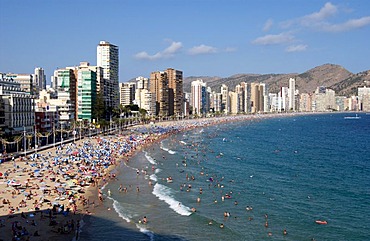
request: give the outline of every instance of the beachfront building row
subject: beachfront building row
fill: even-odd
[[[268,94],[266,84],[262,83],[253,83],[249,84],[242,82],[236,86],[234,91],[230,91],[227,85],[223,84],[220,88],[220,92],[212,91],[203,80],[199,79],[191,82],[191,98],[190,105],[192,109],[191,114],[201,115],[203,116],[210,112],[215,113],[225,114],[252,113],[261,113],[268,112]]]
[[[191,114],[204,115],[211,113],[231,114],[248,113],[257,113],[280,112],[292,111],[311,112],[320,112],[336,110],[339,111],[370,111],[370,88],[364,87],[358,88],[358,96],[352,96],[348,98],[344,96],[337,96],[334,90],[321,86],[316,89],[314,93],[300,93],[295,84],[295,79],[291,78],[289,81],[289,87],[281,87],[279,93],[268,93],[268,86],[264,83],[248,83],[242,82],[236,86],[234,91],[230,91],[226,85],[221,85],[220,92],[213,91],[208,87],[206,83],[201,80],[196,80],[191,83],[191,105],[192,109]]]
[[[26,131],[32,131],[34,127],[35,123],[33,96],[29,93],[22,91],[21,83],[18,82],[8,75],[0,73],[0,135],[13,136],[22,135]]]
[[[32,74],[23,74],[11,73],[5,74],[4,78],[7,79],[12,79],[20,84],[21,91],[22,91],[35,96],[38,96],[39,91],[46,88],[46,77],[43,68],[38,67],[34,69],[34,73]]]

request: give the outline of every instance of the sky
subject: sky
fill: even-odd
[[[235,74],[248,73],[260,74],[279,73],[302,73],[317,66],[328,63],[340,65],[353,73],[370,70],[370,0],[345,0],[331,1],[309,0],[130,0],[0,0],[0,73],[33,73],[35,67],[44,67],[48,84],[55,69],[76,66],[81,62],[86,61],[96,66],[96,48],[101,40],[107,41],[119,47],[119,82],[126,82],[138,76],[149,77],[151,72],[171,68],[182,70],[184,77],[195,76],[212,76],[227,77]]]

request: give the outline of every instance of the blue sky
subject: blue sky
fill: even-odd
[[[149,77],[150,72],[165,69],[170,67],[184,71],[184,77],[193,76],[215,76],[226,77],[239,73],[300,73],[319,65],[327,63],[339,64],[354,73],[370,69],[370,1],[362,0],[323,1],[319,0],[261,0],[257,1],[239,0],[87,0],[34,0],[30,1],[18,0],[0,0],[0,72],[31,73],[35,67],[44,67],[49,82],[54,69],[77,65],[84,60],[96,65],[96,47],[100,40],[106,40],[120,47],[120,82],[125,82],[137,76]]]

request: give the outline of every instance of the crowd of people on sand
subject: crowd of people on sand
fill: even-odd
[[[138,147],[152,141],[155,135],[130,133],[126,135],[120,135],[90,138],[74,143],[59,145],[55,149],[51,149],[24,157],[15,158],[10,162],[0,163],[0,200],[1,227],[7,228],[12,234],[12,240],[28,240],[39,236],[54,235],[51,233],[70,234],[75,231],[82,214],[91,214],[90,209],[95,207],[94,197],[86,196],[87,188],[92,187],[97,187],[115,177],[110,171],[118,162],[121,157],[128,158],[133,152]],[[0,240],[11,240],[2,236],[7,232],[0,232]]]
[[[98,200],[104,200],[100,187],[110,180],[116,178],[112,168],[121,161],[128,162],[130,157],[137,149],[162,139],[174,133],[198,127],[205,126],[247,119],[258,119],[262,116],[239,116],[188,120],[173,122],[165,122],[138,126],[128,130],[126,134],[87,138],[76,142],[60,145],[54,148],[24,157],[15,158],[11,161],[0,163],[0,227],[11,231],[11,240],[30,240],[30,237],[46,236],[54,233],[67,234],[78,237],[82,215],[92,214],[91,209],[95,207],[95,197],[86,194],[88,188],[92,187],[98,190]],[[127,188],[121,186],[120,191],[127,192]],[[0,240],[4,240],[3,236],[5,232],[0,232]],[[140,191],[138,186],[136,191]]]

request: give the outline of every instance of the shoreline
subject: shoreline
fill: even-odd
[[[129,158],[130,160],[137,154],[141,151],[151,146],[156,143],[158,143],[174,134],[185,132],[193,129],[216,125],[225,124],[233,122],[248,121],[258,121],[263,119],[278,118],[283,118],[295,116],[301,116],[301,113],[291,113],[287,114],[286,113],[282,114],[276,114],[256,115],[225,117],[221,117],[199,119],[195,119],[179,121],[172,121],[155,123],[154,125],[149,124],[130,128],[134,131],[139,132],[145,129],[152,130],[156,128],[169,128],[162,134],[156,135],[152,138],[150,142],[141,145],[132,152]],[[100,212],[112,211],[116,214],[112,214],[119,216],[119,214],[110,207],[103,204],[98,207]],[[123,224],[128,230],[125,232],[131,232],[132,225],[125,222]],[[89,222],[87,222],[83,232],[87,232],[88,237],[89,231]],[[145,236],[150,238],[150,234],[143,233]],[[120,163],[116,164],[115,169],[119,168]],[[154,184],[148,188],[153,191]],[[121,179],[120,182],[126,183],[125,179]],[[311,114],[317,114],[315,113],[304,113],[303,115]],[[124,159],[120,159],[119,162],[124,162]],[[95,217],[92,215],[92,219]],[[104,193],[106,194],[106,190]]]
[[[90,218],[86,218],[86,215],[95,215],[90,211],[103,204],[105,201],[99,201],[99,189],[116,176],[111,174],[116,170],[122,162],[127,161],[143,149],[161,141],[176,133],[187,131],[195,128],[228,123],[232,122],[250,120],[256,120],[270,118],[288,117],[306,114],[318,114],[316,113],[285,113],[283,114],[247,115],[237,116],[232,116],[162,122],[132,127],[128,130],[132,132],[125,135],[117,135],[87,138],[79,141],[74,144],[70,144],[63,147],[65,149],[69,149],[74,152],[87,143],[92,142],[92,150],[99,148],[102,142],[110,147],[110,152],[106,153],[110,159],[108,167],[98,171],[98,177],[84,189],[83,195],[81,194],[77,196],[81,203],[77,203],[75,215],[62,217],[58,213],[55,217],[60,225],[68,222],[69,230],[67,227],[65,234],[49,227],[46,222],[35,218],[38,222],[37,226],[30,226],[28,221],[33,222],[31,219],[26,220],[21,213],[21,209],[16,210],[13,214],[6,214],[4,207],[11,204],[4,204],[0,211],[1,219],[5,229],[14,231],[14,223],[21,223],[24,227],[28,228],[28,235],[23,235],[17,240],[43,240],[46,238],[56,240],[78,240],[82,225],[86,225],[85,230],[88,228]],[[28,164],[38,164],[38,160],[27,157],[27,159],[21,158],[13,161],[13,172],[9,173],[7,178],[18,177],[20,185],[30,180],[21,175],[15,175],[20,169],[24,175],[25,169],[27,174],[32,174],[32,170],[27,171]],[[3,199],[1,201],[10,199],[12,204],[22,199],[22,194],[18,191],[17,198],[13,198],[11,186],[7,185],[7,190],[2,192]],[[42,151],[37,159],[43,159],[48,154],[55,159],[58,155],[58,151],[63,153],[62,148],[58,147]],[[40,208],[37,210],[28,209],[27,215],[35,217],[50,209],[51,204],[49,208],[45,210]],[[0,172],[12,168],[12,162],[8,162],[0,164]],[[63,172],[62,175],[57,176],[52,180],[48,180],[47,185],[51,186],[55,184],[56,178],[63,178],[67,172]],[[11,231],[9,235],[4,237],[4,232],[0,236],[0,240],[12,240]],[[80,171],[79,165],[73,162],[72,166],[74,171]],[[35,230],[39,230],[41,238],[33,235]],[[4,176],[0,181],[4,185]],[[68,202],[62,202],[66,207]],[[79,158],[77,163],[82,164]],[[43,196],[43,191],[38,195]],[[81,222],[78,228],[77,222]],[[53,157],[50,153],[54,153]],[[43,179],[40,181],[47,181]]]

